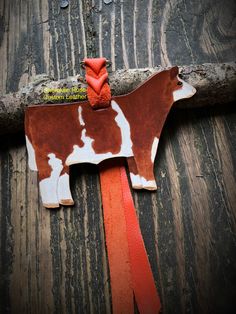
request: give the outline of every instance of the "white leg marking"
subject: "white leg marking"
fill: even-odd
[[[174,102],[181,99],[193,97],[192,96],[196,93],[196,89],[192,86],[184,81],[178,77],[178,80],[182,82],[183,84],[181,88],[180,89],[173,92],[173,96]]]
[[[30,169],[36,171],[38,170],[37,167],[35,155],[35,151],[32,145],[27,136],[26,137],[26,145],[28,153],[28,164]]]
[[[155,159],[156,154],[159,141],[160,140],[156,137],[155,137],[152,145],[151,154],[151,160],[153,164]]]
[[[138,174],[136,175],[132,173],[130,173],[130,177],[132,185],[133,188],[136,189],[142,189],[143,185],[142,187],[142,182],[140,176]]]
[[[78,111],[79,117],[79,121],[81,126],[85,126],[85,123],[82,116],[82,106],[79,106]]]
[[[143,177],[141,177],[142,185],[143,188],[149,190],[156,190],[157,188],[157,186],[155,180],[149,180],[149,181],[147,180]]]
[[[58,187],[57,191],[59,202],[64,205],[72,205],[74,204],[71,193],[69,183],[69,175],[66,173],[59,177],[58,183]]]
[[[115,121],[116,121],[118,126],[121,130],[122,141],[120,154],[127,157],[129,156],[133,156],[133,153],[132,148],[133,144],[131,140],[131,135],[130,126],[121,109],[117,103],[113,100],[112,100],[111,104],[112,108],[119,114],[115,117]]]
[[[137,174],[138,175],[134,175],[133,173],[130,173],[130,175],[132,186],[135,189],[141,189],[143,188],[149,190],[156,190],[157,188],[157,186],[155,180],[149,180],[149,181]]]
[[[40,191],[42,199],[42,201],[45,207],[59,207],[58,197],[57,194],[57,190],[58,180],[61,172],[63,168],[61,159],[56,158],[55,154],[51,153],[49,155],[48,153],[49,160],[48,162],[52,169],[51,175],[47,178],[40,181],[39,185],[40,187]]]

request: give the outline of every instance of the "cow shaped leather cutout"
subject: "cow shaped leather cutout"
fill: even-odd
[[[25,118],[25,128],[29,167],[33,170],[38,171],[40,192],[44,206],[50,208],[59,207],[59,205],[72,205],[73,201],[69,185],[69,166],[75,164],[84,162],[98,164],[106,159],[118,157],[127,157],[132,187],[138,189],[156,190],[157,186],[153,172],[154,162],[161,132],[167,116],[174,102],[181,99],[194,96],[196,89],[178,77],[178,66],[154,74],[132,92],[126,95],[111,97],[111,106],[103,110],[93,110],[88,101],[66,104],[47,104],[39,106],[31,106],[26,109]],[[97,69],[103,63],[99,61],[95,70],[89,69],[91,77],[95,77]],[[96,91],[92,92],[97,95]]]

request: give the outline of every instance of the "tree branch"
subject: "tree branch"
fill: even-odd
[[[33,82],[19,90],[17,93],[10,93],[0,97],[0,134],[15,133],[23,129],[24,108],[30,105],[46,103],[50,97],[57,95],[65,99],[51,100],[49,102],[69,102],[68,98],[80,96],[85,98],[85,94],[81,89],[86,88],[86,84],[82,81],[81,77],[76,76],[56,81],[44,74],[36,75]],[[221,104],[221,105],[235,101],[236,97],[235,91],[236,89],[236,62],[229,62],[231,63],[192,65],[179,67],[183,79],[195,87],[198,90],[194,97],[176,103],[174,107],[183,108],[189,108]],[[120,70],[111,75],[109,80],[111,89],[113,95],[121,95],[131,91],[153,73],[165,69],[160,66],[155,68]],[[65,89],[60,93],[54,91],[57,89]],[[45,102],[45,96],[47,99]]]

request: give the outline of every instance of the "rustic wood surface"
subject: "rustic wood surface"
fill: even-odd
[[[175,110],[170,114],[161,139],[155,165],[155,171],[159,187],[157,192],[134,192],[134,198],[140,221],[141,228],[159,292],[161,296],[164,314],[183,313],[234,313],[236,297],[236,247],[235,243],[236,209],[235,167],[236,163],[236,109],[232,106],[204,109]],[[70,0],[68,9],[60,10],[58,1],[38,0],[26,1],[0,0],[0,89],[2,93],[15,92],[36,74],[47,73],[58,79],[81,73],[79,63],[84,56],[105,56],[112,61],[112,70],[163,65],[234,61],[236,44],[235,27],[235,1],[189,0],[136,0],[128,1]],[[106,255],[99,182],[97,167],[89,165],[72,166],[71,186],[76,203],[74,207],[50,211],[43,208],[39,199],[36,173],[28,170],[24,134],[16,136],[5,136],[0,139],[0,227],[0,313],[111,313],[109,274]]]

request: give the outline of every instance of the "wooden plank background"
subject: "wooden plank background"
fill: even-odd
[[[159,191],[153,193],[142,191],[133,193],[143,235],[159,292],[161,296],[164,314],[183,313],[233,313],[236,299],[236,190],[235,186],[236,146],[236,110],[233,104],[223,108],[219,107],[190,110],[172,110],[167,122],[161,139],[155,164],[155,173],[158,180]],[[235,9],[235,0],[167,0],[138,0],[122,1],[84,0],[71,0],[68,9],[60,10],[59,0],[0,0],[0,93],[16,91],[36,74],[46,73],[60,79],[81,72],[79,64],[84,56],[104,56],[112,61],[112,70],[160,65],[234,61],[236,48]],[[106,256],[100,192],[97,167],[89,165],[73,166],[71,181],[72,191],[76,203],[74,207],[50,211],[43,208],[38,193],[37,174],[28,169],[24,133],[0,138],[0,145],[0,313],[69,313],[111,313],[109,273]]]

